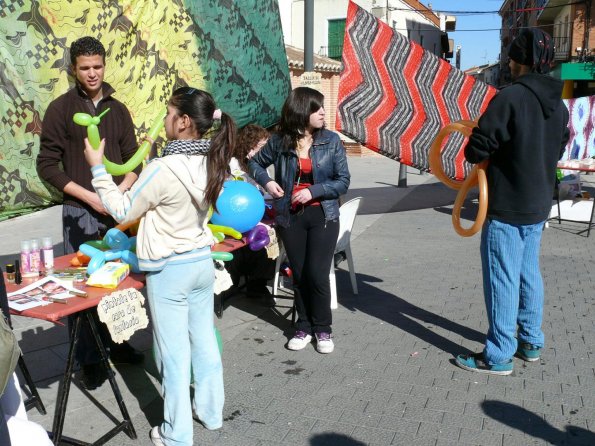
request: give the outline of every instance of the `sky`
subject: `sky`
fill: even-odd
[[[420,0],[427,6],[432,5],[433,11],[451,11],[446,14],[456,16],[456,32],[448,32],[450,39],[454,39],[455,49],[458,44],[461,48],[461,69],[465,70],[472,67],[499,61],[501,18],[497,12],[503,4],[503,0]],[[471,15],[456,13],[459,11],[497,11],[492,14],[475,14]],[[492,31],[464,31],[467,30],[487,30],[492,28]],[[455,56],[450,62],[455,66]]]

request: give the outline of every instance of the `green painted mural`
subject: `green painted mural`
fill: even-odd
[[[61,194],[39,180],[35,167],[43,116],[49,103],[72,87],[74,80],[69,71],[69,47],[74,40],[87,34],[101,40],[107,51],[105,80],[115,88],[117,98],[128,106],[135,124],[137,136],[142,137],[151,125],[160,107],[164,104],[172,90],[180,86],[191,85],[211,92],[220,108],[234,117],[239,126],[252,122],[265,126],[273,125],[278,119],[283,101],[291,88],[277,0],[130,0],[126,1],[58,0],[5,0],[0,3],[0,220],[32,212],[61,201]]]

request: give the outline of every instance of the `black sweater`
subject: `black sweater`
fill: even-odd
[[[84,156],[84,139],[87,135],[87,128],[73,123],[73,115],[79,111],[94,116],[109,108],[109,112],[103,116],[99,125],[100,138],[106,138],[105,156],[111,161],[118,164],[124,163],[133,156],[137,148],[134,126],[128,109],[112,96],[114,89],[104,81],[102,89],[103,97],[96,108],[86,94],[77,86],[50,103],[44,116],[40,141],[40,150],[37,160],[37,170],[40,177],[62,192],[67,184],[72,181],[89,190],[94,191],[91,183],[92,175]],[[89,209],[89,206],[72,196],[64,193],[64,203]],[[123,180],[123,176],[113,178],[117,185]],[[138,175],[142,169],[141,165],[132,171]]]
[[[487,170],[488,184],[488,217],[511,224],[534,224],[544,221],[550,212],[554,187],[557,162],[562,155],[569,136],[568,123],[568,110],[561,100],[562,82],[552,77],[531,73],[520,77],[511,85],[503,89],[492,99],[465,147],[465,158],[471,163],[478,163],[489,158],[489,166]]]

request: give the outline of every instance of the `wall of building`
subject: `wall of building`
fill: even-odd
[[[408,3],[401,1],[392,1],[389,6],[399,9],[389,12],[388,23],[393,29],[419,44],[425,49],[438,56],[442,55],[441,38],[442,32],[435,24],[421,13],[413,10],[405,10],[412,8]]]
[[[441,33],[438,27],[421,13],[411,10],[411,6],[404,1],[394,0],[388,1],[390,11],[386,12],[386,1],[372,0],[358,0],[354,2],[367,11],[374,12],[380,19],[388,24],[400,33],[421,44],[426,49],[437,55],[441,55]],[[314,52],[318,54],[325,54],[320,51],[328,46],[328,21],[335,19],[345,19],[347,14],[348,0],[315,0],[314,5],[314,33],[313,40]],[[304,45],[304,0],[279,0],[285,43],[303,49]],[[391,11],[390,8],[397,8]]]

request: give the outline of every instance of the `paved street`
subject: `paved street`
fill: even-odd
[[[554,223],[544,232],[541,262],[546,292],[544,323],[546,345],[541,361],[529,364],[515,358],[515,372],[506,378],[466,372],[454,365],[453,355],[481,350],[487,326],[481,283],[479,235],[463,239],[452,230],[450,213],[455,195],[429,175],[410,169],[408,189],[397,189],[398,164],[380,156],[349,158],[353,181],[347,197],[364,196],[351,238],[360,295],[352,295],[346,261],[337,270],[339,309],[334,312],[335,353],[320,356],[313,345],[298,353],[284,348],[291,331],[290,320],[281,316],[291,306],[291,299],[279,299],[280,313],[242,297],[231,299],[218,326],[223,336],[226,397],[224,428],[212,432],[195,423],[195,445],[436,445],[595,445],[595,313],[594,300],[595,237],[586,238],[583,224]],[[57,390],[68,348],[66,328],[16,316],[15,320],[25,357],[49,413],[43,417],[33,408],[29,417],[51,430]],[[130,342],[146,352],[146,367],[116,366],[117,377],[139,438],[134,441],[121,432],[108,445],[148,445],[148,429],[162,420],[162,402],[152,354],[150,330],[137,333]],[[71,391],[64,434],[93,442],[113,426],[113,418],[121,415],[108,384],[85,395],[76,382]],[[476,205],[468,201],[462,217],[474,216]]]

